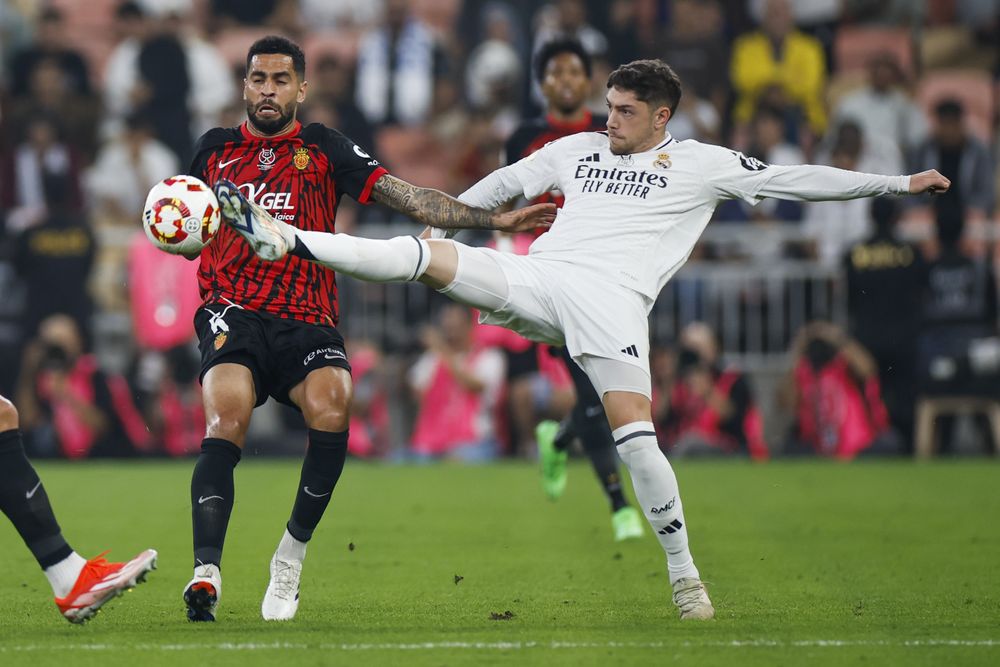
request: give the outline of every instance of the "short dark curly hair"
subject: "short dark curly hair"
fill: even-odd
[[[557,56],[566,53],[574,54],[580,59],[588,79],[592,74],[592,58],[579,40],[568,38],[550,40],[543,45],[535,56],[534,69],[536,79],[540,84],[544,79],[547,66],[550,61]]]
[[[613,87],[633,92],[638,99],[655,107],[667,106],[673,115],[681,99],[682,91],[680,79],[671,67],[658,58],[633,61],[617,68],[609,76],[607,83],[608,90]]]
[[[248,50],[246,61],[246,71],[250,72],[252,57],[259,54],[277,54],[289,56],[292,60],[294,70],[300,80],[304,80],[306,67],[305,56],[300,46],[291,40],[282,36],[274,35],[269,35],[255,41]]]

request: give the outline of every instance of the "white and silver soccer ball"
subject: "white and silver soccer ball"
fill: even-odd
[[[163,180],[152,187],[146,199],[143,215],[143,228],[150,241],[163,251],[173,254],[196,254],[211,241],[220,226],[219,206],[215,193],[202,181],[189,175],[177,175]]]

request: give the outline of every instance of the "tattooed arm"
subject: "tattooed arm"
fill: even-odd
[[[499,213],[470,206],[437,190],[418,187],[385,173],[376,182],[372,191],[373,199],[426,225],[446,229],[494,229],[506,231],[521,231],[550,225],[556,209],[553,205],[539,205],[508,212]]]

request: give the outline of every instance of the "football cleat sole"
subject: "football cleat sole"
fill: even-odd
[[[108,589],[107,594],[88,605],[68,610],[62,614],[69,622],[76,624],[83,624],[92,619],[100,612],[102,607],[115,598],[123,595],[146,581],[149,573],[157,568],[157,552],[151,549],[145,551],[127,563],[121,570],[123,581]]]

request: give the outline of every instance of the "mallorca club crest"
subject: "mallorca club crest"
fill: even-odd
[[[308,167],[311,158],[307,149],[303,147],[300,147],[295,150],[293,158],[293,163],[296,168],[301,171]]]
[[[266,147],[261,149],[258,158],[258,166],[260,170],[265,171],[271,169],[276,160],[275,152],[273,147]]]
[[[227,332],[219,332],[216,336],[214,340],[214,349],[217,350],[221,349],[227,341]]]
[[[661,169],[668,169],[672,167],[672,162],[668,153],[658,153],[655,161],[654,159],[653,166]]]

